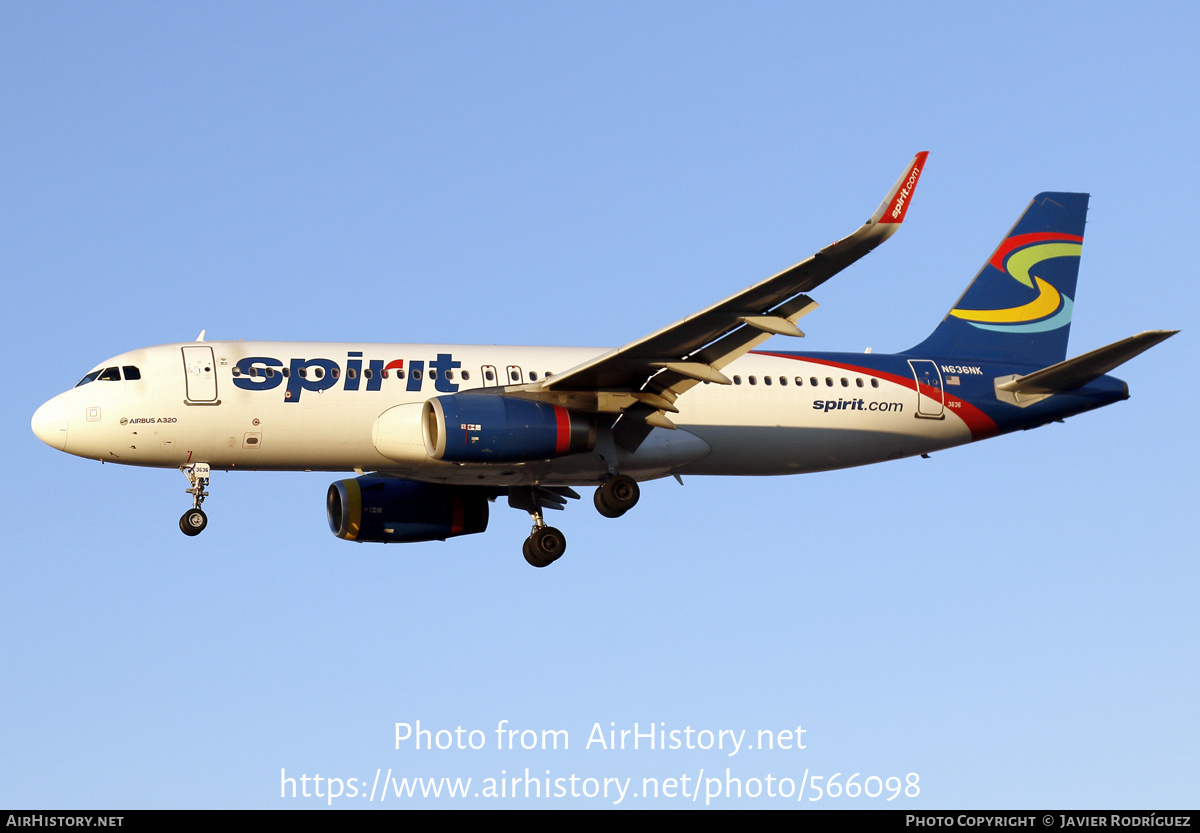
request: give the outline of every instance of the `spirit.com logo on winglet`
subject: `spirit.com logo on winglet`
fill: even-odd
[[[920,176],[921,170],[928,155],[928,151],[923,151],[917,155],[912,167],[902,179],[896,191],[888,208],[880,219],[879,223],[902,223],[908,206],[910,198],[914,191]]]

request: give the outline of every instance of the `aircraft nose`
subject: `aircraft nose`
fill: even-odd
[[[57,450],[64,450],[67,438],[68,418],[68,410],[62,396],[59,395],[46,402],[34,412],[31,422],[31,427],[36,436],[44,442]]]

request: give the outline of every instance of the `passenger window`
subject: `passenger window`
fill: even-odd
[[[834,385],[833,381],[831,377],[826,377],[826,383],[827,387],[833,387]]]
[[[348,376],[351,380],[357,378],[357,373],[355,368],[349,368],[348,371]]]
[[[366,368],[368,369],[363,370],[363,378],[370,380],[373,376],[373,372],[370,368]]]
[[[438,369],[434,368],[429,370],[429,375],[430,379],[435,380],[437,379],[437,370]]]
[[[136,366],[123,366],[122,369],[123,375],[126,381],[130,381],[141,380],[140,370]]]
[[[740,385],[741,383],[741,377],[738,375],[734,375],[733,380],[735,385]]]
[[[419,381],[421,378],[421,371],[417,369],[413,369],[411,372],[411,379]]]
[[[232,369],[232,376],[237,377],[241,376],[241,370],[235,365]]]
[[[337,379],[340,377],[340,368],[335,367],[330,371],[332,378]]]
[[[538,375],[536,371],[531,371],[529,375],[531,381],[535,381],[538,379]]]
[[[771,385],[772,383],[772,377],[768,376],[766,376],[763,381],[765,385]]]
[[[249,370],[249,374],[251,378],[257,378],[258,374],[258,367],[251,366]]]
[[[462,371],[462,379],[465,381],[469,381],[470,377],[469,371]]]
[[[813,386],[818,386],[818,381],[817,377],[810,377],[810,384]]]
[[[802,377],[797,376],[794,381],[795,381],[796,386],[803,386],[803,381]]]
[[[445,378],[450,381],[452,381],[454,377],[454,373],[453,370],[445,370]]]
[[[395,373],[397,379],[401,379],[405,378],[405,371],[402,369],[396,369]]]
[[[878,379],[872,378],[871,381],[871,386],[874,388],[878,388],[879,384]]]
[[[787,385],[787,381],[786,377],[780,375],[779,379],[779,383],[782,387]]]
[[[381,371],[381,379],[385,379],[389,378],[389,372],[386,368]]]
[[[844,387],[848,387],[849,386],[849,382],[847,378],[845,377],[841,377],[840,381],[842,386]]]
[[[755,376],[749,376],[748,379],[750,385],[755,385],[757,384],[757,380]]]
[[[273,378],[275,374],[275,370],[269,367],[265,369],[265,376],[268,378]]]
[[[864,383],[862,378],[860,378],[862,377],[856,378],[856,385],[861,388],[864,387]]]
[[[307,368],[302,367],[298,369],[298,373],[301,378],[307,378]]]
[[[489,370],[485,372],[485,379],[488,381],[493,381],[494,377],[493,372]]]

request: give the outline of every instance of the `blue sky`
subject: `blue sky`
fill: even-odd
[[[852,12],[814,4],[61,4],[0,7],[3,346],[17,372],[0,408],[10,448],[1,514],[7,532],[0,611],[0,805],[42,807],[321,807],[325,800],[280,799],[281,773],[371,781],[378,769],[405,776],[586,778],[711,777],[920,776],[918,797],[804,800],[809,807],[1193,807],[1200,775],[1196,603],[1194,385],[1176,372],[1190,350],[1198,303],[1191,255],[1197,175],[1196,9],[1188,4],[858,4]],[[1035,192],[1068,189],[1093,194],[1070,349],[1078,354],[1147,328],[1185,332],[1122,368],[1132,399],[1066,423],[918,459],[816,476],[651,482],[633,513],[610,522],[583,501],[553,520],[569,537],[568,555],[548,570],[531,570],[519,556],[528,516],[498,505],[487,533],[436,544],[353,546],[328,534],[323,503],[328,474],[216,474],[206,533],[189,541],[175,525],[187,502],[179,472],[104,467],[51,451],[29,432],[31,412],[105,358],[138,346],[208,338],[616,345],[634,339],[793,263],[859,226],[915,151],[929,149],[929,163],[901,234],[814,294],[822,307],[805,320],[808,350],[904,350],[930,332]],[[804,732],[805,750],[585,750],[593,725]],[[395,723],[484,731],[487,750],[395,750]],[[515,728],[568,730],[569,751],[495,750],[499,721]],[[604,799],[429,801],[425,806],[609,806]],[[715,800],[712,806],[798,806],[794,799]],[[332,805],[383,808],[424,803],[353,798]],[[622,806],[683,806],[667,798]]]

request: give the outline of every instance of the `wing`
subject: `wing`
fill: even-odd
[[[620,445],[634,450],[653,426],[675,428],[665,412],[676,412],[675,399],[702,380],[726,385],[732,383],[720,370],[773,335],[803,336],[795,322],[817,306],[806,294],[889,239],[903,221],[928,153],[917,153],[871,218],[858,230],[790,268],[671,325],[525,389],[524,393],[586,410],[622,414],[615,432]]]

